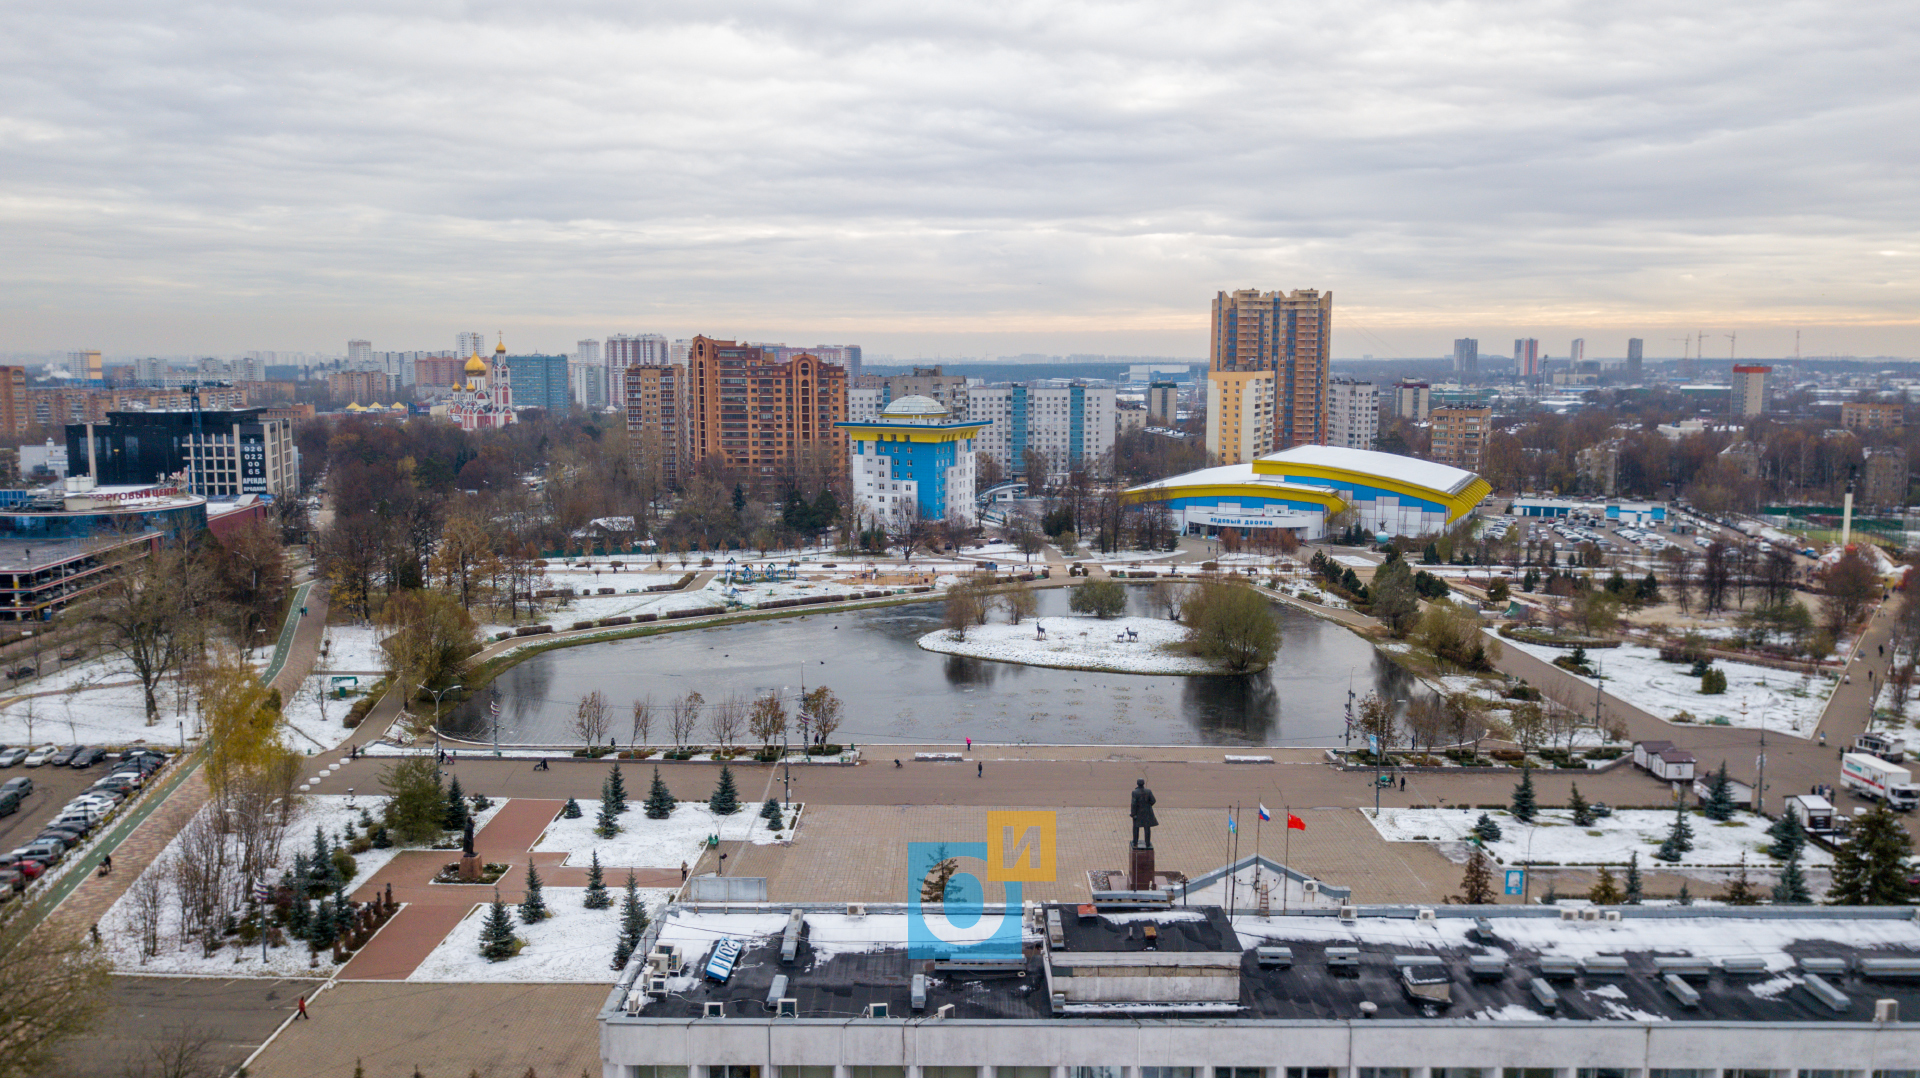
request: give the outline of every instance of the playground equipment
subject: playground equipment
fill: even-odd
[[[758,569],[750,563],[738,566],[728,565],[722,581],[728,584],[742,584],[769,583],[796,580],[798,570],[791,564],[783,566],[770,562]]]

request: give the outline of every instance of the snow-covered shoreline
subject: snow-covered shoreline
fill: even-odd
[[[1736,867],[1744,853],[1748,864],[1757,869],[1774,867],[1776,863],[1766,853],[1768,820],[1743,811],[1721,824],[1697,814],[1690,815],[1694,847],[1676,863],[1653,859],[1676,817],[1671,810],[1618,810],[1583,827],[1574,825],[1565,809],[1541,809],[1531,826],[1502,811],[1485,812],[1502,830],[1501,837],[1484,844],[1488,852],[1499,864],[1570,865],[1623,865],[1638,851],[1642,872],[1670,868]],[[1377,818],[1372,810],[1360,810],[1386,842],[1426,842],[1452,846],[1458,860],[1465,860],[1466,843],[1481,811],[1450,809],[1381,809]],[[1832,855],[1810,844],[1803,853],[1805,864],[1814,868],[1832,864]]]
[[[1128,673],[1171,675],[1218,674],[1221,670],[1201,658],[1175,653],[1166,647],[1184,640],[1186,627],[1173,621],[1142,617],[1093,618],[1053,616],[1013,625],[995,624],[968,627],[965,640],[955,640],[945,628],[922,636],[917,643],[922,649],[940,653],[1035,666]],[[1132,640],[1123,638],[1129,628],[1136,634]],[[1044,639],[1037,631],[1044,626]]]
[[[1804,738],[1814,737],[1838,679],[1823,673],[1808,675],[1746,663],[1715,659],[1712,666],[1727,676],[1726,692],[1710,695],[1699,693],[1700,679],[1691,675],[1689,666],[1661,660],[1657,649],[1629,643],[1620,647],[1588,652],[1588,660],[1602,673],[1606,692],[1663,720],[1687,724],[1675,717],[1685,712],[1695,724],[1760,728]],[[1572,653],[1566,649],[1503,639],[1503,644],[1548,662]],[[1592,686],[1595,679],[1569,673]]]

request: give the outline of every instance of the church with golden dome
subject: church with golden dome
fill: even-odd
[[[497,345],[491,360],[483,359],[476,351],[464,366],[465,382],[453,389],[447,398],[444,414],[463,430],[499,429],[518,421],[512,406],[512,391],[506,364],[506,349],[503,341]]]

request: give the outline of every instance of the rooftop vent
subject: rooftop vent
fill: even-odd
[[[1578,959],[1562,957],[1542,957],[1539,961],[1539,968],[1543,977],[1550,979],[1573,979],[1580,971],[1580,963]]]
[[[1586,958],[1582,964],[1584,972],[1590,976],[1624,976],[1630,972],[1627,960],[1620,956],[1594,956]]]
[[[1662,975],[1671,974],[1686,978],[1708,978],[1712,970],[1712,962],[1705,958],[1664,956],[1653,958],[1655,973]]]
[[[1899,1005],[1897,1000],[1891,999],[1878,999],[1875,1003],[1875,1022],[1880,1023],[1898,1022],[1899,1018]]]
[[[1530,990],[1541,1009],[1550,1013],[1556,1011],[1558,1006],[1558,995],[1554,988],[1542,978],[1533,978],[1529,985]]]
[[[1276,946],[1263,946],[1256,948],[1256,958],[1258,966],[1262,968],[1290,968],[1293,963],[1293,955],[1290,947]]]
[[[1496,955],[1475,955],[1468,958],[1467,965],[1470,975],[1479,980],[1497,980],[1504,977],[1507,966],[1506,958]]]
[[[1360,953],[1357,948],[1341,947],[1330,947],[1324,951],[1327,968],[1336,971],[1357,971],[1360,963]]]
[[[725,1013],[725,1004],[721,1001],[709,1001],[704,1004],[703,1016],[707,1018],[723,1018]]]
[[[1489,919],[1484,917],[1476,917],[1473,923],[1473,927],[1469,932],[1469,937],[1476,942],[1484,944],[1491,944],[1497,941],[1493,928]]]
[[[1848,960],[1840,957],[1808,957],[1799,960],[1798,965],[1802,972],[1828,977],[1842,977],[1848,972]]]
[[[805,920],[803,912],[797,909],[791,911],[783,937],[781,949],[781,964],[793,964],[796,960],[801,938],[805,925]]]
[[[1338,918],[1341,922],[1347,924],[1351,924],[1357,921],[1358,914],[1357,907],[1349,904],[1342,904],[1339,908]]]
[[[1768,970],[1766,958],[1757,956],[1741,956],[1722,959],[1721,966],[1723,972],[1729,975],[1764,975]]]
[[[1362,1001],[1358,1006],[1359,1012],[1362,1017],[1370,1019],[1376,1016],[1378,1012],[1378,1005],[1370,1001]]]
[[[1663,980],[1667,989],[1684,1008],[1693,1008],[1698,1007],[1701,998],[1699,992],[1677,975],[1669,973],[1664,976]]]
[[[911,979],[911,1009],[917,1012],[925,1010],[927,1003],[927,976],[923,973],[915,973]]]
[[[776,1018],[798,1018],[798,1012],[797,999],[789,997],[778,999],[776,1007]]]
[[[786,996],[789,983],[788,975],[780,974],[774,976],[771,981],[765,1004],[768,1010],[775,1010],[779,1001]]]
[[[937,1019],[949,1019],[954,1013],[956,1008],[954,1004],[942,1004],[936,1011],[934,1017]]]
[[[1844,994],[1819,975],[1810,974],[1805,977],[1802,983],[1807,992],[1824,1005],[1837,1013],[1845,1013],[1850,1007],[1850,998]]]
[[[1416,912],[1416,921],[1426,923],[1431,923],[1437,921],[1437,915],[1435,910],[1431,908],[1419,908]]]
[[[1047,909],[1046,916],[1047,935],[1050,946],[1055,949],[1065,949],[1066,945],[1062,920],[1058,909]]]
[[[1862,958],[1858,963],[1861,976],[1883,979],[1907,979],[1920,978],[1920,959],[1904,958]]]
[[[871,1019],[884,1019],[889,1017],[889,1006],[885,1003],[874,1002],[867,1004],[863,1012],[863,1017]]]

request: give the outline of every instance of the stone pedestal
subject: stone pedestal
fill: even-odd
[[[467,882],[480,882],[484,872],[484,863],[480,855],[474,853],[461,856],[459,874],[461,880]]]
[[[1134,845],[1129,850],[1128,888],[1136,892],[1155,889],[1155,860],[1153,847]]]

